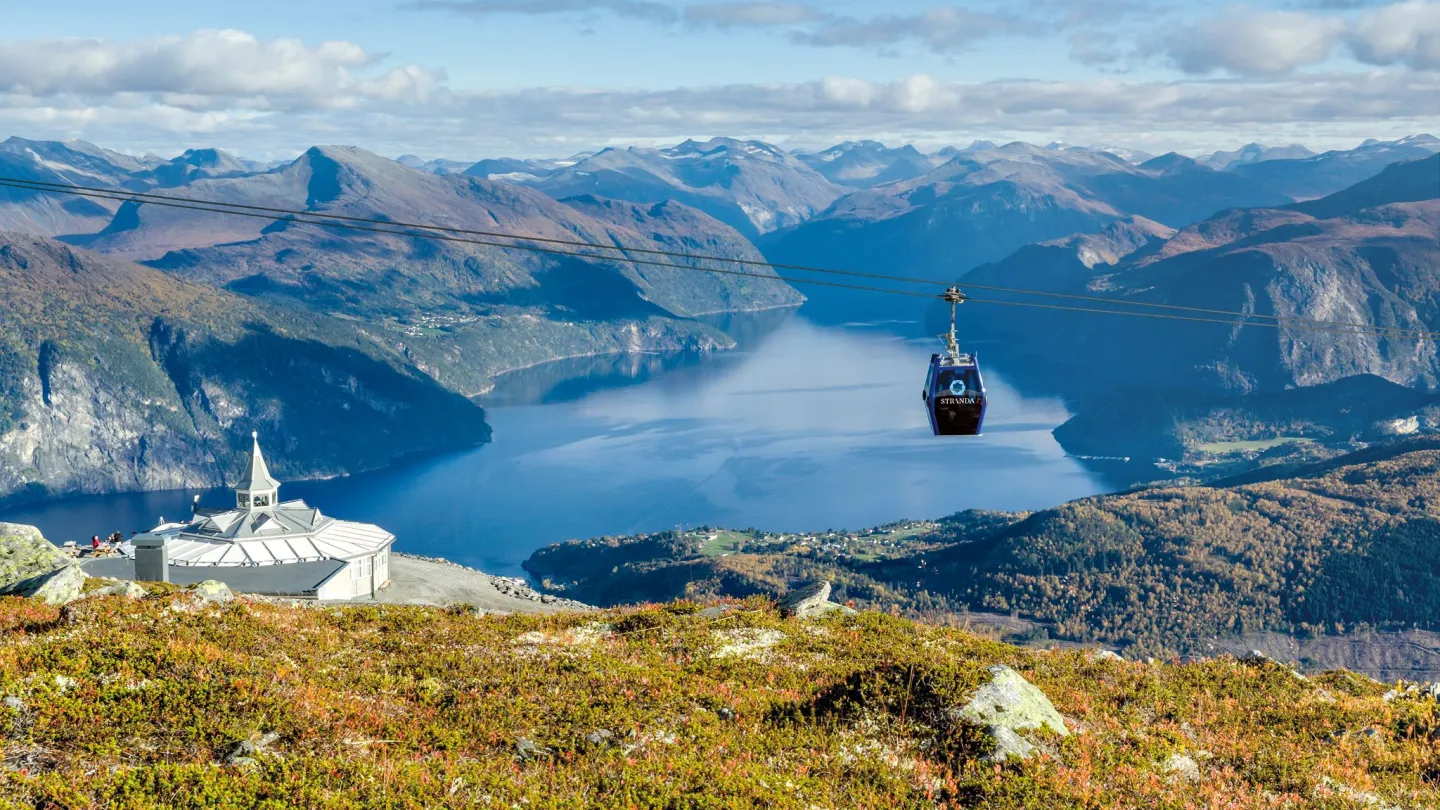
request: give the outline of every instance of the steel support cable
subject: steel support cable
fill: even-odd
[[[937,294],[803,278],[783,278],[778,275],[686,265],[650,260],[448,236],[434,231],[457,231],[439,226],[412,226],[406,223],[275,209],[273,214],[250,211],[261,207],[144,194],[143,204],[298,224],[475,245],[578,258],[702,272],[931,299],[943,298]],[[1399,338],[1440,339],[1440,332],[1288,318],[1219,310],[1197,310],[1169,305],[1154,305],[1095,297],[1078,296],[964,284],[968,288],[1081,299],[1125,306],[1150,306],[1230,315],[1230,318],[1205,318],[1117,309],[1087,308],[967,297],[967,301],[1052,310],[1110,314],[1236,326],[1254,326],[1338,334],[1370,335]],[[635,249],[501,233],[500,238],[525,241],[557,242],[607,250],[656,253],[701,261],[713,261],[804,270],[886,280],[933,284],[943,282],[873,274],[645,249]],[[80,190],[85,187],[45,184],[56,188],[41,188],[37,182],[0,178],[0,186],[130,202],[141,194],[122,190]],[[371,222],[387,227],[371,227],[359,222]],[[1253,320],[1260,318],[1273,319],[1269,322]]]
[[[420,230],[526,241],[704,261],[716,261],[739,265],[847,276],[906,283],[947,286],[953,283],[948,281],[745,259],[630,246],[607,245],[582,241],[416,223],[235,203],[201,200],[192,198],[25,179],[0,177],[0,185],[34,190],[76,194],[123,201],[151,202],[158,204],[177,202],[366,224],[402,227]],[[1309,325],[1353,327],[1397,337],[1421,337],[1427,331],[1397,327],[1371,327],[1358,323],[1255,313],[1150,302],[1132,301],[1073,293],[1065,293],[979,284],[966,284],[968,288],[993,292],[1083,301],[1093,303],[1227,316],[1231,318],[1261,319]]]

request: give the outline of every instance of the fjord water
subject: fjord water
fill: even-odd
[[[723,324],[742,343],[738,351],[699,356],[615,356],[562,361],[504,376],[486,403],[494,443],[479,448],[334,480],[285,483],[281,497],[305,499],[329,515],[381,524],[397,535],[397,550],[449,558],[496,574],[521,575],[520,563],[539,546],[563,540],[706,524],[788,531],[858,528],[904,518],[936,518],[967,508],[1034,509],[1101,492],[1106,484],[1063,453],[1049,432],[1068,416],[1055,400],[1027,398],[1006,383],[1003,369],[985,369],[991,404],[982,438],[931,437],[919,392],[935,339],[907,337],[921,331],[914,323],[819,325],[789,311],[736,319]],[[54,541],[149,528],[160,517],[186,516],[194,492],[173,491],[78,498],[9,510],[0,520],[36,524]],[[229,491],[202,491],[202,503],[225,504]]]

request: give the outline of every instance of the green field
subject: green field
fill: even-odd
[[[742,533],[731,531],[719,531],[713,540],[707,540],[700,549],[700,554],[707,556],[718,556],[729,553],[735,553],[741,549],[744,541],[754,539]]]
[[[1200,443],[1193,446],[1193,450],[1204,453],[1221,454],[1248,451],[1265,451],[1283,445],[1298,442],[1307,442],[1311,440],[1303,437],[1278,437],[1273,439]]]

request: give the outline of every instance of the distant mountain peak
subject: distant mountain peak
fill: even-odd
[[[1194,159],[1176,152],[1170,152],[1141,163],[1139,167],[1144,170],[1166,173],[1207,168]]]

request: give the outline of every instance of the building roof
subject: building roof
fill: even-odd
[[[263,566],[325,560],[346,560],[377,552],[394,540],[394,536],[377,525],[327,519],[317,531],[288,532],[278,530],[274,536],[248,535],[242,538],[193,531],[194,526],[207,524],[214,517],[207,517],[189,527],[172,533],[166,545],[168,558],[173,566]],[[254,520],[254,513],[242,513],[241,521],[250,522]]]
[[[280,485],[270,474],[258,442],[258,432],[252,432],[253,447],[245,471],[236,487],[237,491],[265,491],[278,489]]]
[[[317,588],[346,564],[343,560],[327,560],[276,566],[252,567],[204,567],[170,566],[170,582],[179,585],[190,585],[211,579],[223,582],[234,591],[265,595],[312,595]],[[88,575],[133,580],[135,576],[134,560],[122,557],[108,557],[82,561],[81,566]]]
[[[261,538],[273,538],[287,535],[308,534],[335,520],[321,514],[319,510],[305,504],[303,500],[293,500],[267,508],[235,508],[223,510],[196,510],[196,520],[185,527],[184,532],[212,539],[239,540]]]
[[[354,559],[381,551],[395,539],[393,535],[376,525],[335,520],[300,500],[254,506],[253,499],[242,496],[248,491],[275,491],[280,485],[270,476],[256,438],[244,479],[237,487],[237,507],[225,509],[196,509],[192,520],[186,524],[166,523],[151,530],[146,536],[163,536],[169,562],[172,566],[229,567],[271,566]]]

